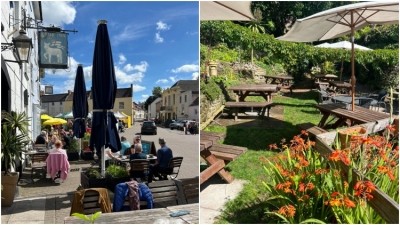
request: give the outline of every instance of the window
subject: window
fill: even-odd
[[[179,96],[179,100],[180,98],[179,103],[182,103],[182,96]]]
[[[124,102],[119,102],[119,109],[124,109]]]
[[[63,103],[64,102],[60,101],[60,105],[63,105]]]
[[[187,95],[185,95],[185,102],[187,102]]]
[[[52,106],[54,106],[54,102],[52,102]]]
[[[173,94],[173,105],[175,105],[175,94]]]

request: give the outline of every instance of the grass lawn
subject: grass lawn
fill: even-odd
[[[313,92],[307,92],[305,93],[297,93],[287,96],[274,96],[273,100],[276,105],[283,107],[283,121],[273,121],[272,119],[262,120],[258,123],[265,123],[268,128],[261,126],[246,126],[236,125],[228,126],[210,125],[205,130],[209,131],[226,133],[226,137],[223,143],[233,145],[247,147],[248,151],[227,165],[227,167],[235,178],[248,181],[244,188],[237,198],[228,202],[217,223],[269,223],[276,220],[271,220],[265,213],[266,203],[262,200],[267,198],[262,182],[268,182],[268,178],[265,175],[262,159],[260,158],[274,156],[277,152],[270,151],[268,146],[275,143],[279,144],[283,138],[288,142],[295,135],[299,134],[300,130],[296,125],[307,122],[318,124],[322,116],[314,106],[316,105],[317,93]],[[261,99],[253,97],[252,101]],[[268,123],[275,123],[269,127]]]

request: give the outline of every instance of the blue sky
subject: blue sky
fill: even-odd
[[[133,83],[133,101],[137,102],[146,100],[156,85],[166,89],[179,80],[196,79],[198,75],[199,53],[199,35],[198,2],[183,2],[179,1],[169,2],[144,2],[126,1],[116,2],[93,1],[63,2],[54,1],[48,2],[42,0],[43,22],[44,26],[54,25],[66,30],[77,30],[77,33],[70,33],[68,38],[69,46],[70,68],[66,70],[62,69],[52,70],[47,68],[45,77],[42,81],[42,85],[54,85],[54,93],[65,93],[69,90],[73,90],[77,64],[83,64],[87,90],[91,89],[91,72],[95,39],[97,28],[97,20],[104,19],[108,21],[107,25],[112,47],[114,63],[117,78],[118,88],[128,87]]]

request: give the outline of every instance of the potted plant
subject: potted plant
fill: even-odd
[[[354,126],[356,127],[351,127],[341,130],[338,131],[338,138],[340,142],[340,145],[341,149],[349,148],[352,142],[356,141],[367,136],[367,129],[361,126]]]
[[[29,142],[28,128],[29,122],[25,112],[20,113],[10,112],[1,112],[1,151],[2,175],[1,179],[2,189],[1,198],[2,206],[11,206],[14,200],[17,185],[18,181],[18,173],[12,171],[14,166],[16,166],[16,162],[22,160],[22,153],[25,152],[25,149]]]
[[[77,139],[71,137],[69,147],[67,149],[68,160],[71,161],[75,161],[79,160],[79,143]]]
[[[93,160],[94,158],[93,152],[91,150],[89,146],[90,134],[91,133],[87,132],[84,135],[83,139],[82,137],[82,145],[81,158],[84,160]]]
[[[106,169],[105,174],[107,182],[107,188],[112,191],[114,191],[115,186],[120,183],[125,182],[130,180],[130,178],[129,173],[125,167],[118,165],[114,164],[110,164]]]
[[[123,182],[129,181],[130,180],[129,173],[126,169],[125,167],[118,165],[114,164],[110,164],[106,169],[105,173],[105,177],[102,178],[100,173],[100,169],[98,168],[91,168],[85,171],[86,172],[81,172],[81,185],[85,188],[103,187],[113,191],[116,184]]]

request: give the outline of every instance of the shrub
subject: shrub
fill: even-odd
[[[124,178],[129,176],[128,171],[123,167],[118,165],[112,164],[106,168],[106,169],[105,173],[106,177],[111,178]]]

